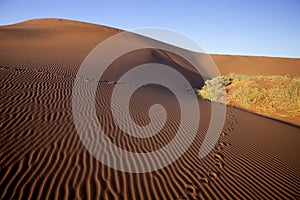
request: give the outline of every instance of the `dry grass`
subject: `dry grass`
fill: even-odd
[[[251,76],[235,74],[232,73],[226,76],[217,77],[207,81],[204,87],[198,91],[198,95],[204,99],[220,102],[243,108],[265,115],[272,117],[276,117],[290,119],[300,119],[300,77],[296,77],[292,78],[288,76],[281,76],[277,75],[273,76]],[[223,91],[226,90],[226,101],[224,95],[219,91]]]

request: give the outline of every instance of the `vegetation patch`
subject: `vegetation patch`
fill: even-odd
[[[293,77],[276,75],[272,76],[251,76],[231,73],[226,76],[220,76],[206,81],[204,87],[198,90],[197,93],[202,99],[219,102],[247,109],[267,116],[298,120],[300,119],[300,77]]]

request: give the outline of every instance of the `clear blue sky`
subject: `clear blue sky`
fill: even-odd
[[[209,0],[205,1],[199,0],[189,1],[149,0],[117,1],[113,0],[81,1],[81,2],[62,0],[58,1],[14,0],[0,0],[0,25],[9,24],[35,18],[46,18],[50,17],[71,19],[101,24],[128,30],[144,27],[158,27],[170,29],[178,31],[190,37],[195,41],[202,46],[204,50],[210,53],[253,55],[291,57],[300,57],[300,0],[254,0],[250,1],[238,0]]]

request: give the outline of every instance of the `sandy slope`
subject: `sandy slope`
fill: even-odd
[[[285,58],[254,56],[248,56],[226,55],[221,55],[213,54],[212,57],[216,64],[219,68],[221,73],[225,75],[232,72],[240,74],[251,75],[289,75],[292,77],[300,75],[300,58]]]
[[[299,128],[265,118],[229,107],[224,130],[216,147],[205,159],[199,159],[198,154],[208,123],[210,102],[199,102],[202,116],[197,136],[188,151],[174,163],[160,170],[143,174],[133,174],[122,172],[106,167],[94,158],[85,148],[76,133],[72,115],[71,99],[73,83],[80,64],[91,49],[100,42],[111,35],[117,33],[116,29],[78,22],[52,19],[45,19],[26,22],[0,28],[1,46],[0,77],[0,115],[1,119],[0,130],[0,199],[14,199],[18,198],[31,199],[60,198],[71,199],[200,199],[259,199],[263,198],[300,199],[300,143]],[[180,115],[177,108],[178,103],[172,94],[164,89],[151,86],[143,87],[133,98],[131,112],[137,123],[146,124],[148,119],[146,114],[151,104],[159,102],[165,106],[169,114],[167,123],[160,134],[149,139],[137,139],[124,134],[114,125],[108,103],[114,84],[110,82],[103,82],[98,85],[96,106],[100,124],[109,132],[107,136],[117,145],[127,150],[137,152],[146,152],[161,148],[170,141],[176,132]],[[184,65],[171,55],[164,52],[146,50],[135,52],[120,59],[113,64],[113,74],[120,73],[126,68],[140,63],[142,58],[144,62],[155,61],[169,64],[190,78],[194,86],[201,85],[203,80],[193,74],[190,66]],[[236,59],[248,64],[248,58],[229,56],[214,56],[218,65],[224,63],[220,70],[224,73],[235,68]],[[245,68],[245,72],[268,73],[259,67]],[[277,58],[262,58],[266,63],[277,63]],[[276,64],[279,74],[287,69]],[[300,62],[289,58],[287,63]],[[274,68],[269,66],[269,72],[274,74]],[[108,80],[114,79],[108,71]],[[298,72],[295,67],[289,73]],[[117,158],[107,158],[113,160],[117,162]],[[280,59],[282,63],[287,59]]]

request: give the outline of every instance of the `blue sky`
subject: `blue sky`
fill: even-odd
[[[198,43],[204,50],[210,53],[269,56],[290,57],[300,57],[300,0],[271,0],[259,1],[255,0],[249,1],[239,0],[210,0],[204,1],[200,0],[190,1],[163,0],[159,1],[152,0],[114,1],[115,0],[103,1],[83,1],[79,2],[63,0],[59,1],[13,0],[0,0],[0,25],[9,24],[35,18],[46,18],[50,17],[71,19],[101,24],[128,30],[144,27],[160,27],[175,30],[188,36]]]

